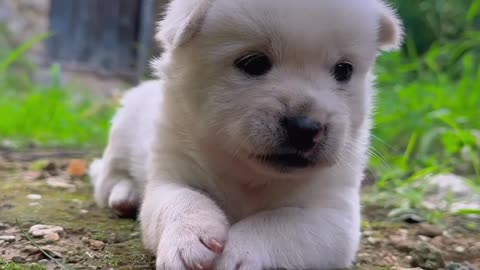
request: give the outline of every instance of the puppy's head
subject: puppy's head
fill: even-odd
[[[328,166],[352,154],[351,145],[365,144],[368,131],[372,92],[372,70],[379,51],[398,48],[402,38],[402,27],[394,12],[380,0],[235,0],[174,0],[170,5],[157,36],[165,48],[164,57],[154,66],[168,84],[169,94],[181,97],[183,117],[193,120],[189,124],[190,132],[204,142],[214,145],[226,155],[234,156],[257,170],[272,173],[292,173],[322,166]]]

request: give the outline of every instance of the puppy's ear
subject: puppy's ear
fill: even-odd
[[[213,0],[172,0],[170,4],[167,7],[165,17],[159,22],[155,39],[162,43],[165,48],[168,49],[178,47],[191,40],[200,29],[210,6]]]
[[[382,1],[379,1],[380,16],[378,34],[378,45],[380,50],[387,51],[396,50],[400,48],[402,44],[404,37],[404,33],[402,21],[400,19],[393,8],[392,8],[387,4]]]

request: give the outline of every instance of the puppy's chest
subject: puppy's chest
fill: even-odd
[[[241,183],[230,186],[222,187],[221,194],[219,194],[217,200],[218,202],[232,222],[236,222],[261,211],[267,210],[279,207],[281,203],[278,199],[278,190],[275,189],[268,185],[255,186],[251,186]]]

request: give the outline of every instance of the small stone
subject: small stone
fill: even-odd
[[[373,236],[374,232],[373,234],[373,231],[365,231],[361,234],[363,234],[363,236],[368,236],[366,237],[370,236]]]
[[[448,270],[476,270],[476,268],[472,265],[468,263],[449,263],[446,268]]]
[[[87,169],[87,163],[85,160],[81,160],[75,159],[77,160],[71,160],[68,165],[67,170],[68,175],[71,177],[82,177],[86,175]]]
[[[400,240],[402,241],[394,242],[393,245],[397,250],[404,252],[409,252],[414,249],[415,245],[415,242],[407,240]]]
[[[373,237],[368,237],[367,240],[369,243],[373,245],[378,243],[379,241],[379,240]]]
[[[30,208],[31,207],[35,207],[40,205],[40,203],[36,202],[33,202],[29,203]]]
[[[3,240],[0,240],[0,247],[2,247],[6,245],[8,243]],[[2,249],[2,251],[3,251],[3,250]]]
[[[428,236],[426,237],[434,238],[434,237],[442,235],[443,231],[437,227],[433,225],[425,223],[419,225],[419,229],[417,233],[419,235]]]
[[[60,236],[64,236],[65,233],[64,230],[61,226],[55,226],[38,224],[33,226],[29,229],[29,233],[34,237],[39,238],[43,237],[46,235],[54,233],[58,234]]]
[[[57,177],[51,177],[47,179],[47,185],[54,188],[66,189],[69,190],[74,191],[76,190],[76,186],[61,178]]]
[[[26,199],[33,200],[41,200],[42,198],[42,196],[38,194],[30,194],[26,196],[28,198]]]
[[[42,265],[46,265],[49,264],[49,260],[45,259],[41,259],[43,260],[39,260],[38,263]]]
[[[2,235],[1,237],[0,235],[0,240],[4,241],[8,243],[11,243],[16,241],[16,237],[11,235]]]
[[[414,267],[420,267],[429,270],[434,270],[439,269],[445,267],[445,262],[441,251],[432,245],[425,242],[421,242],[409,253],[412,257],[411,266]]]
[[[90,240],[88,237],[83,236],[82,238],[81,236],[81,240],[84,244],[88,244]]]
[[[3,223],[0,223],[0,230],[6,230],[9,226]]]
[[[92,250],[102,250],[104,248],[105,244],[104,242],[97,240],[90,239],[89,241],[89,245]]]
[[[56,242],[60,240],[60,237],[58,233],[51,233],[44,235],[43,239],[50,243]]]
[[[428,242],[432,239],[428,237],[423,235],[419,235],[418,238],[419,240],[424,242]]]
[[[87,214],[88,214],[88,210],[82,209],[80,210],[80,214],[84,215]]]
[[[26,258],[19,256],[15,256],[11,258],[11,261],[15,263],[19,263],[21,264],[26,263]]]
[[[45,174],[43,172],[39,171],[29,171],[24,174],[24,179],[29,181],[33,181],[38,180],[45,178]]]
[[[464,253],[466,249],[465,248],[461,246],[458,246],[454,248],[454,251],[458,253]]]
[[[28,253],[32,253],[37,251],[38,249],[35,247],[31,245],[29,245],[25,246],[22,250],[23,252]]]

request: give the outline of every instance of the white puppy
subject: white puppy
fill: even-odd
[[[146,82],[127,93],[113,123],[109,144],[102,159],[95,162],[91,168],[96,200],[102,206],[109,206],[123,214],[132,214],[141,205],[140,218],[145,246],[157,255],[157,269],[174,270],[190,269],[255,270],[280,268],[289,269],[327,269],[347,267],[353,262],[359,245],[360,229],[359,191],[367,156],[373,93],[373,68],[379,51],[398,48],[402,38],[401,24],[390,8],[379,0],[173,0],[169,6],[157,37],[165,48],[162,58],[155,61],[153,65],[161,80]]]

